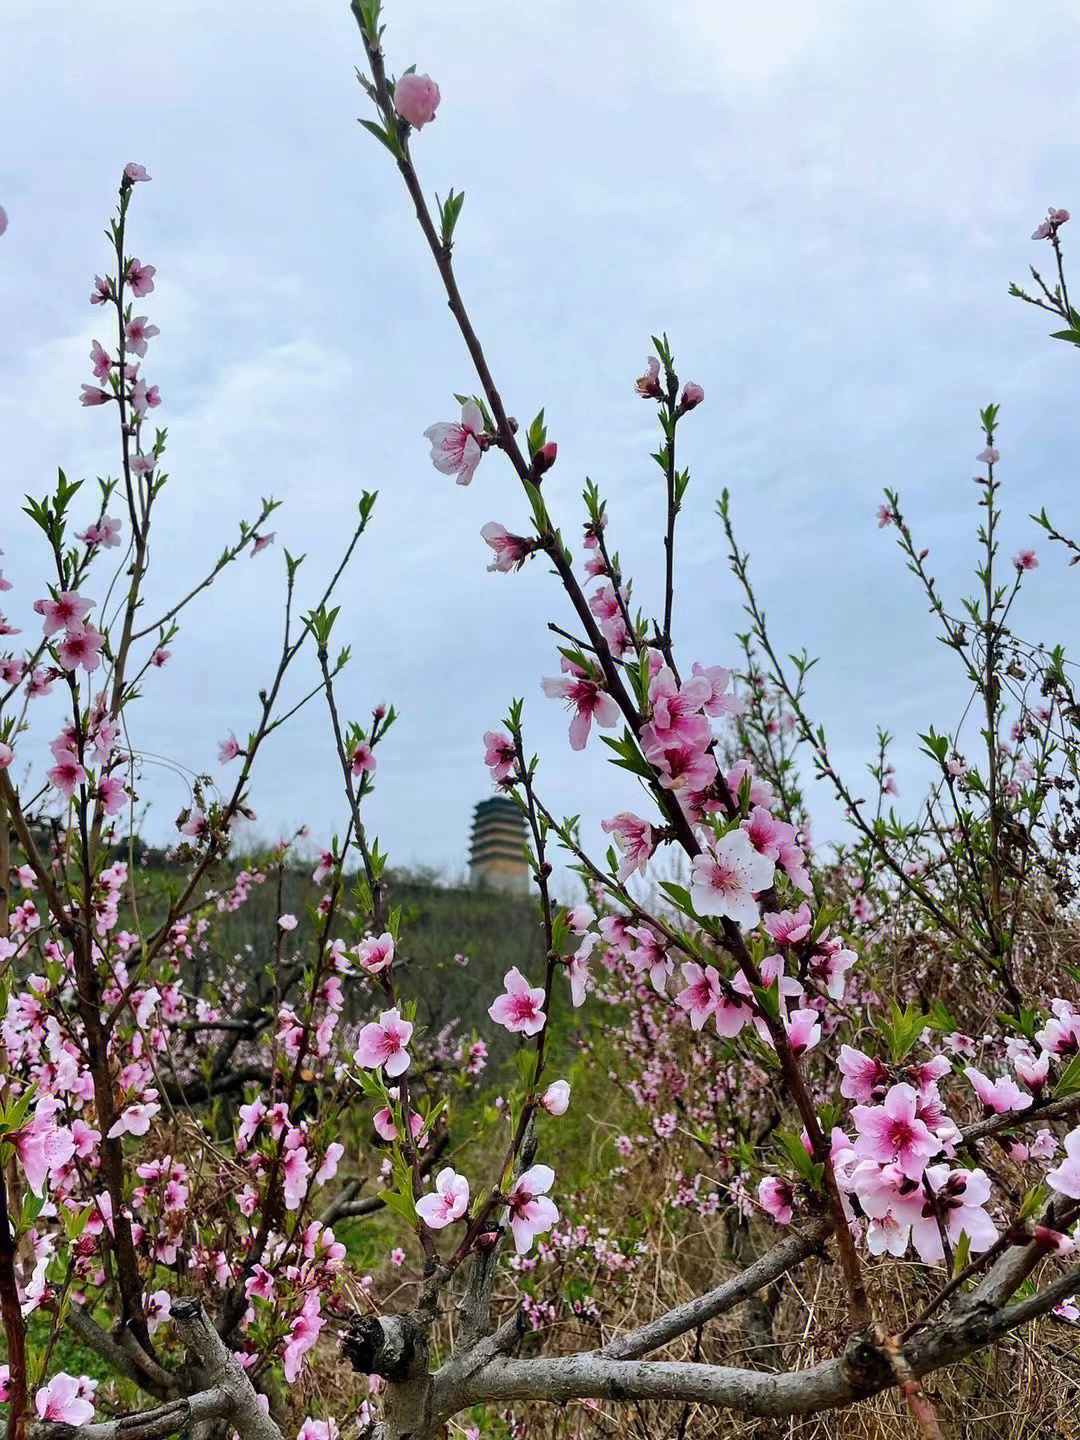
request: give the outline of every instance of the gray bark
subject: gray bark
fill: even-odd
[[[739,1274],[703,1295],[681,1305],[641,1327],[616,1337],[601,1349],[600,1355],[612,1359],[632,1359],[645,1354],[731,1309],[777,1279],[798,1262],[806,1258],[823,1243],[831,1228],[829,1222],[823,1219],[787,1237]]]

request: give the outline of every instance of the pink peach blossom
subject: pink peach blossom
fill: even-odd
[[[779,1224],[785,1226],[791,1223],[793,1216],[794,1188],[789,1181],[776,1177],[766,1176],[759,1182],[758,1199],[763,1209]]]
[[[515,746],[511,737],[500,731],[489,731],[484,734],[485,753],[484,764],[489,767],[493,779],[497,784],[508,778],[514,771],[517,761]]]
[[[610,820],[601,820],[601,828],[607,833],[613,835],[621,855],[618,870],[618,880],[623,883],[634,871],[644,876],[649,860],[656,846],[655,834],[651,825],[630,812],[622,811]]]
[[[37,1390],[35,1397],[35,1410],[41,1420],[76,1426],[84,1425],[90,1420],[94,1412],[94,1406],[89,1396],[97,1382],[78,1379],[64,1372],[59,1372],[49,1380],[47,1385]],[[91,1387],[88,1393],[86,1385]]]
[[[1064,1142],[1065,1158],[1057,1168],[1048,1172],[1046,1176],[1047,1183],[1058,1192],[1073,1199],[1080,1199],[1080,1125],[1066,1135]]]
[[[929,1160],[942,1149],[941,1143],[917,1115],[918,1095],[911,1086],[901,1083],[891,1087],[881,1105],[871,1107],[855,1105],[853,1116],[858,1134],[854,1148],[859,1156],[884,1164],[896,1163],[909,1179],[920,1180]]]
[[[496,571],[504,573],[520,569],[536,547],[534,542],[510,532],[503,526],[495,522],[489,522],[481,528],[481,535],[494,552],[494,561],[487,567],[489,571]]]
[[[125,276],[125,283],[135,297],[141,298],[154,290],[154,277],[157,269],[151,265],[145,265],[137,259],[133,258],[129,261]]]
[[[394,1077],[403,1073],[410,1066],[410,1057],[406,1049],[414,1028],[411,1022],[405,1021],[396,1008],[381,1013],[378,1022],[371,1022],[363,1027],[359,1034],[354,1059],[358,1066],[369,1069],[383,1068],[388,1076]]]
[[[419,129],[434,119],[441,98],[438,85],[428,76],[409,71],[398,78],[394,88],[394,106],[399,116],[414,128]]]
[[[558,1222],[559,1212],[547,1194],[555,1180],[554,1171],[547,1165],[534,1165],[518,1178],[507,1198],[508,1205],[507,1212],[518,1255],[524,1255],[529,1251],[536,1235],[545,1232]]]
[[[86,625],[77,628],[69,629],[57,645],[57,655],[62,668],[71,671],[81,667],[90,674],[100,666],[100,652],[105,637],[92,626]]]
[[[482,413],[474,401],[466,401],[462,406],[462,417],[460,423],[440,422],[428,428],[423,434],[431,443],[431,459],[436,469],[445,474],[455,474],[459,485],[469,485],[483,452],[481,441],[484,434],[484,423]]]
[[[539,1106],[547,1113],[555,1117],[559,1117],[565,1114],[569,1106],[571,1088],[568,1082],[564,1080],[557,1080],[550,1084],[539,1099]]]
[[[513,967],[504,977],[505,993],[499,996],[487,1010],[493,1021],[513,1032],[531,1036],[537,1034],[546,1024],[546,1016],[543,1008],[545,996],[543,987],[530,987],[526,979],[517,968]]]
[[[726,916],[745,929],[755,925],[759,918],[759,908],[754,897],[772,884],[774,869],[773,861],[755,850],[746,832],[740,829],[725,834],[708,850],[694,858],[691,891],[695,907],[700,914]]]
[[[422,1196],[416,1203],[417,1214],[430,1229],[441,1229],[466,1215],[469,1206],[470,1190],[468,1179],[454,1171],[451,1167],[441,1169],[437,1176],[435,1193]]]
[[[594,717],[599,727],[610,728],[618,724],[619,712],[614,699],[602,689],[600,683],[570,668],[570,662],[564,661],[563,666],[571,672],[558,677],[547,677],[542,682],[543,693],[548,697],[565,699],[574,712],[569,731],[571,748],[578,752],[585,748]]]

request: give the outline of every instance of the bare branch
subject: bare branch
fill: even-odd
[[[676,1307],[645,1325],[616,1337],[601,1349],[600,1355],[606,1358],[623,1360],[635,1358],[654,1350],[685,1333],[728,1311],[783,1274],[818,1248],[831,1230],[829,1223],[819,1219],[807,1229],[790,1235],[743,1271],[705,1294]]]

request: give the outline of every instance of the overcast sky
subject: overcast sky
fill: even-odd
[[[1005,291],[1050,253],[1028,237],[1049,204],[1080,210],[1079,5],[912,2],[901,7],[786,0],[547,0],[388,0],[386,46],[391,72],[415,63],[440,83],[443,105],[412,147],[427,193],[466,190],[456,256],[460,283],[510,412],[527,419],[543,404],[560,459],[545,484],[555,517],[578,552],[580,483],[589,474],[609,497],[610,533],[647,609],[659,600],[663,504],[651,408],[633,394],[654,330],[668,331],[682,375],[703,384],[707,401],[680,429],[694,479],[683,518],[675,617],[685,662],[733,663],[741,612],[713,503],[725,485],[779,648],[819,654],[810,702],[857,789],[880,722],[896,733],[901,802],[918,797],[917,730],[954,724],[966,699],[955,659],[934,643],[926,610],[875,512],[882,484],[897,486],[946,596],[954,601],[974,560],[977,408],[1000,401],[1005,556],[1037,536],[1027,514],[1044,504],[1064,528],[1079,528],[1075,463],[1080,432],[1075,351],[1045,339],[1049,326]],[[480,738],[519,693],[551,806],[596,821],[634,797],[591,745],[583,758],[569,755],[564,711],[539,691],[558,663],[544,621],[569,619],[551,575],[535,563],[519,576],[488,575],[480,528],[489,518],[522,527],[527,510],[507,464],[488,455],[468,490],[432,470],[422,432],[476,385],[391,158],[355,122],[368,112],[353,73],[362,49],[344,0],[154,0],[153,4],[7,0],[0,12],[0,199],[11,221],[0,245],[0,474],[8,613],[24,617],[41,587],[42,547],[17,504],[56,476],[117,473],[108,415],[78,406],[91,338],[111,339],[87,301],[91,277],[108,263],[102,230],[124,162],[144,163],[154,182],[137,189],[130,224],[132,252],[158,269],[145,309],[160,328],[144,369],[161,386],[171,482],[160,503],[152,591],[160,603],[195,581],[261,493],[279,497],[278,547],[240,563],[190,611],[169,667],[151,676],[131,731],[135,745],[190,771],[216,769],[216,740],[251,725],[280,624],[283,542],[306,557],[306,600],[338,555],[362,488],[381,492],[375,519],[341,593],[340,636],[355,652],[340,698],[350,715],[393,700],[402,716],[382,751],[371,820],[394,862],[462,869],[471,806],[489,792]],[[341,822],[324,714],[314,706],[274,742],[252,789],[263,837],[306,820],[323,837]],[[1016,621],[1033,639],[1074,640],[1078,577],[1047,545]],[[159,838],[188,796],[179,774],[148,761],[141,788]]]

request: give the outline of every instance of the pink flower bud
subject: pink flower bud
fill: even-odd
[[[416,129],[433,120],[441,98],[438,85],[427,76],[411,72],[400,77],[396,83],[394,101],[398,115]]]
[[[537,451],[533,459],[534,474],[541,475],[551,468],[557,458],[557,444],[553,442],[548,442]]]
[[[701,386],[693,382],[688,382],[684,388],[682,399],[682,406],[684,410],[691,410],[704,401],[704,392]]]

